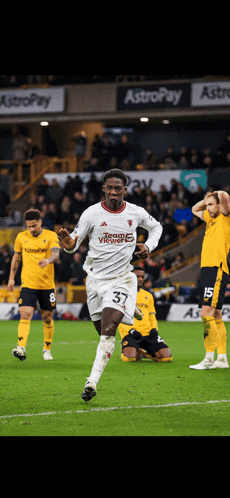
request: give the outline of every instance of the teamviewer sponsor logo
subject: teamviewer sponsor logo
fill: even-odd
[[[124,234],[125,233],[119,234],[113,234],[105,232],[104,233],[103,237],[98,237],[100,243],[122,243],[133,242],[134,240],[134,236],[132,233]]]

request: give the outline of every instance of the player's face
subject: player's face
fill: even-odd
[[[212,196],[211,196],[207,198],[205,202],[207,211],[208,211],[209,215],[213,218],[219,216],[220,212],[220,204],[217,204],[217,203],[216,199]]]
[[[135,273],[137,277],[138,287],[138,291],[141,287],[142,288],[144,281],[145,276],[145,272],[140,270],[136,270]]]
[[[108,178],[102,188],[105,194],[105,200],[107,207],[112,210],[119,210],[123,203],[124,194],[127,192],[127,188],[124,185],[123,181],[118,178],[114,177],[112,178]]]
[[[30,232],[32,236],[36,237],[37,236],[41,233],[42,229],[41,227],[42,223],[42,222],[41,218],[40,220],[26,220],[26,224],[27,228]]]

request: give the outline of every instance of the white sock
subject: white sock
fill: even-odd
[[[222,360],[227,361],[227,355],[225,354],[218,354],[217,357],[218,360]]]
[[[115,336],[107,336],[103,335],[100,337],[100,341],[97,348],[95,360],[89,377],[89,380],[93,381],[97,384],[114,350],[115,346]]]
[[[211,362],[215,361],[214,360],[214,352],[206,352],[205,358],[209,360]]]

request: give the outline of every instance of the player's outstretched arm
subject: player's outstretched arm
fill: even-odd
[[[64,248],[69,251],[73,251],[76,245],[76,244],[78,237],[77,235],[73,240],[70,236],[67,230],[63,228],[61,228],[58,233],[59,233],[59,238]]]

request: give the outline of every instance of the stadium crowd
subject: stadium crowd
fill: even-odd
[[[106,132],[102,137],[96,134],[92,143],[90,158],[86,160],[84,157],[88,139],[84,131],[79,136],[73,138],[76,142],[76,155],[81,159],[81,168],[86,172],[103,171],[117,167],[124,171],[135,170],[143,170],[204,169],[208,172],[215,168],[230,168],[230,131],[225,137],[221,145],[214,151],[207,147],[200,151],[195,148],[191,148],[183,146],[178,151],[173,147],[169,147],[165,153],[164,157],[157,158],[151,147],[144,151],[143,156],[139,162],[136,160],[139,155],[137,144],[133,143],[128,134],[124,133],[117,139]]]
[[[50,185],[44,177],[38,186],[36,195],[31,196],[24,210],[32,207],[40,209],[44,227],[53,230],[59,225],[71,230],[76,224],[83,211],[90,205],[103,199],[101,184],[92,172],[90,179],[86,185],[86,194],[83,193],[83,183],[78,174],[73,179],[70,175],[62,189],[54,178]],[[166,189],[165,185],[161,185],[159,192],[154,192],[149,189],[136,188],[133,195],[127,194],[126,200],[143,207],[153,216],[162,223],[163,233],[158,248],[165,246],[175,241],[179,235],[184,236],[194,229],[200,220],[192,215],[191,206],[204,197],[204,192],[201,186],[195,194],[187,190],[182,184],[172,179],[170,191]],[[82,268],[87,253],[87,242],[84,242],[75,254],[70,255],[61,250],[60,258],[55,264],[56,282],[67,282],[71,280],[73,284],[82,285],[84,281],[84,272]],[[13,252],[13,246],[6,244],[0,248],[0,285],[7,282],[9,274],[10,264]],[[163,258],[159,265],[149,258],[146,264],[146,270],[153,282],[162,275],[168,264]],[[22,213],[12,211],[4,220],[4,227],[24,225]],[[147,233],[139,227],[138,232],[138,241],[144,241]],[[20,271],[17,275],[19,280]],[[174,260],[169,263],[173,264]]]
[[[41,212],[44,227],[54,230],[56,225],[63,226],[71,231],[76,224],[83,211],[90,205],[103,199],[102,184],[95,178],[94,171],[104,171],[116,166],[126,171],[133,167],[138,169],[138,165],[132,166],[135,156],[133,148],[127,135],[123,134],[117,143],[113,143],[108,136],[101,137],[95,135],[91,150],[91,155],[89,161],[84,162],[84,170],[91,173],[90,179],[83,190],[83,183],[78,174],[73,178],[69,175],[63,189],[54,177],[50,185],[44,177],[37,187],[36,194],[31,196],[25,204],[23,211],[31,207],[38,208]],[[166,246],[175,241],[179,235],[183,237],[189,233],[202,222],[192,214],[191,207],[204,197],[205,191],[199,186],[196,192],[191,192],[181,183],[172,178],[170,190],[162,184],[158,193],[148,188],[137,187],[132,194],[126,194],[126,200],[143,207],[163,225],[163,232],[158,248]],[[230,132],[224,140],[222,145],[215,153],[211,153],[209,149],[204,149],[203,154],[195,149],[181,148],[180,154],[176,154],[171,146],[166,153],[163,163],[157,160],[150,149],[146,151],[146,156],[139,168],[154,170],[161,169],[175,169],[204,168],[209,171],[213,166],[230,167]],[[73,283],[81,285],[85,276],[82,267],[86,255],[87,247],[84,243],[75,255],[68,255],[61,251],[60,260],[55,264],[56,282],[68,282],[71,278]],[[14,209],[6,198],[0,213],[0,226],[7,227],[24,226],[23,213]],[[164,271],[177,263],[177,258],[170,260],[163,260],[158,265],[149,257],[146,266],[146,271],[150,278],[152,283],[163,275]],[[13,246],[7,245],[0,247],[0,285],[7,282],[13,250]],[[142,229],[138,229],[138,240],[144,243],[146,235]],[[183,253],[178,256],[178,260],[183,260]],[[230,193],[230,185],[224,189]],[[4,199],[1,195],[2,204]]]

